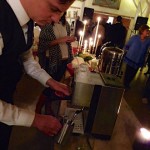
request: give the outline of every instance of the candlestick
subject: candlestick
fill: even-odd
[[[84,38],[85,32],[87,21],[88,20],[84,20],[84,21],[83,34],[82,38],[81,39],[81,48],[83,44],[83,40]]]
[[[98,22],[96,28],[95,36],[93,46],[95,48],[96,41],[98,32],[99,24],[99,23],[101,19],[100,17],[97,18]]]

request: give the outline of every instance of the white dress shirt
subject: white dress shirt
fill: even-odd
[[[7,123],[5,124],[11,125],[30,126],[31,126],[32,123],[35,115],[35,113],[28,110],[22,109],[19,108],[13,105],[7,103],[1,100],[0,101],[0,122]],[[38,62],[34,60],[31,49],[22,54],[23,63],[26,73],[30,75],[32,77],[36,79],[40,82],[45,86],[46,86],[46,81],[50,78],[52,78],[44,71],[46,70],[41,69],[41,68]],[[13,10],[24,32],[25,38],[27,41],[26,31],[27,33],[27,25],[26,25],[30,18],[29,18],[22,5],[20,1],[21,0],[7,0],[7,1]],[[3,39],[1,33],[0,34],[0,55],[4,54],[2,50],[4,46]]]

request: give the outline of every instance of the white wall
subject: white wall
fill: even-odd
[[[84,2],[76,1],[71,5],[74,7],[82,7],[82,4],[85,3],[85,7],[94,8],[95,11],[98,11],[108,13],[117,15],[121,15],[131,17],[129,16],[133,17],[135,16],[135,14],[136,8],[132,0],[121,0],[120,6],[119,10],[107,8],[105,7],[101,7],[96,5],[92,5],[93,0],[87,0]]]
[[[130,29],[128,33],[128,38],[131,34],[131,30],[135,29],[134,28],[135,23],[136,19],[135,16],[141,15],[141,16],[145,17],[149,17],[150,11],[150,7],[148,8],[149,5],[145,2],[148,0],[121,0],[120,6],[119,10],[103,7],[98,6],[96,5],[92,5],[93,0],[86,0],[83,2],[78,1],[76,0],[72,5],[73,9],[78,8],[78,10],[79,14],[78,14],[82,19],[83,11],[84,7],[87,7],[92,8],[97,12],[109,14],[113,16],[116,15],[114,16],[120,15],[124,17],[132,19],[131,20],[131,21],[129,29]],[[137,9],[135,5],[136,4],[137,6],[139,1],[141,1],[142,15],[141,14],[137,14]],[[72,9],[71,7],[70,9]]]

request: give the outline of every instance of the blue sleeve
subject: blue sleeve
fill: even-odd
[[[131,46],[135,39],[135,36],[132,36],[126,44],[125,43],[124,50],[129,50],[130,46]]]
[[[149,40],[148,48],[150,48],[150,37]]]

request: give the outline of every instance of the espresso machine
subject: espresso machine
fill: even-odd
[[[74,86],[74,90],[72,100],[72,106],[79,107],[85,107],[84,112],[83,110],[84,124],[84,133],[92,135],[97,138],[105,140],[109,140],[111,138],[115,124],[117,117],[118,116],[124,91],[123,85],[118,77],[110,74],[102,73],[95,73],[87,72],[89,73],[85,75],[87,76],[83,76],[83,72],[77,72],[75,76]]]
[[[120,76],[120,73],[122,65],[123,58],[125,53],[123,52],[125,51],[117,47],[104,47],[101,52],[100,56],[99,57],[99,62],[98,67],[100,72],[102,72],[115,75]]]

